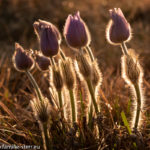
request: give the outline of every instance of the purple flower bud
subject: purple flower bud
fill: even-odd
[[[121,9],[119,8],[115,8],[112,10],[110,10],[110,15],[112,20],[109,22],[106,32],[106,36],[108,41],[112,44],[119,44],[123,42],[129,41],[131,37],[131,29],[130,24],[129,24],[124,16],[124,15]]]
[[[18,71],[22,71],[31,70],[33,68],[34,64],[34,62],[31,56],[31,54],[30,54],[24,50],[22,46],[17,43],[15,43],[15,52],[12,59],[13,59],[13,62],[15,67]]]
[[[79,10],[74,16],[70,15],[68,17],[65,24],[64,31],[64,36],[69,46],[76,49],[79,49],[88,45],[89,45],[89,44],[91,40],[89,31],[84,21],[80,18],[80,15]]]
[[[50,63],[50,59],[44,56],[41,56],[43,55],[36,53],[38,54],[35,54],[36,59],[36,63],[39,70],[41,71],[45,71],[49,69]]]
[[[40,41],[40,47],[43,54],[48,57],[51,57],[57,54],[59,49],[59,46],[61,42],[61,38],[60,34],[58,30],[54,25],[49,22],[44,21],[42,20],[38,20],[40,21],[36,22],[33,24],[35,31],[36,32],[38,37]]]

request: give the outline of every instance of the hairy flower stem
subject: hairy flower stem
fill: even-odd
[[[90,57],[92,62],[94,62],[95,59],[92,51],[90,47],[88,46],[87,45],[86,50]],[[91,103],[89,117],[89,123],[91,127],[92,120],[93,108],[93,104]],[[95,89],[94,90],[95,92]],[[94,95],[94,97],[95,97],[95,96]]]
[[[140,87],[138,83],[134,85],[135,90],[136,94],[137,104],[136,116],[134,125],[134,129],[137,129],[140,117],[141,105],[141,96]]]
[[[59,104],[61,112],[61,117],[64,118],[64,112],[63,107],[62,94],[61,90],[60,90],[58,91],[57,91],[59,99]]]
[[[52,142],[50,138],[49,132],[47,124],[47,122],[43,123],[42,122],[43,130],[43,135],[44,133],[43,138],[44,146],[46,149],[44,150],[52,150]]]
[[[36,94],[40,101],[42,101],[42,97],[43,97],[40,89],[37,83],[31,73],[27,70],[26,73],[28,77],[34,88],[36,92]]]
[[[128,55],[128,50],[124,41],[122,44],[121,42],[121,48],[124,55]]]
[[[133,84],[133,85],[135,89],[136,98],[137,104],[136,112],[134,125],[134,129],[137,129],[138,127],[139,122],[140,118],[141,104],[141,94],[140,87],[139,83],[137,83]],[[124,41],[121,45],[122,50],[124,55],[128,56],[128,50]]]
[[[92,102],[94,106],[96,114],[98,114],[98,107],[96,101],[94,89],[92,85],[91,80],[90,79],[86,81],[87,83],[90,94],[91,94]]]
[[[73,125],[75,121],[76,123],[76,118],[75,105],[74,94],[72,89],[69,89],[69,93],[71,102],[72,113],[72,117]]]
[[[95,59],[91,49],[88,45],[86,48],[86,49],[90,57],[92,62],[95,60],[93,59]]]
[[[55,61],[53,57],[50,57],[50,61],[53,66],[55,66]]]
[[[61,48],[60,51],[60,55],[64,61],[65,59],[66,61],[66,57],[63,51],[62,50]]]

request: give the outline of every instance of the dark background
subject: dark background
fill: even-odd
[[[105,38],[105,30],[108,22],[110,18],[108,10],[115,7],[120,7],[124,13],[127,19],[130,23],[133,30],[133,37],[131,41],[127,44],[129,48],[131,47],[141,54],[141,56],[146,56],[146,60],[143,65],[148,65],[149,63],[150,35],[150,0],[144,0],[141,1],[137,0],[81,0],[83,1],[77,0],[0,0],[0,48],[0,53],[2,54],[6,52],[11,55],[14,50],[14,42],[18,42],[25,48],[29,48],[38,49],[38,45],[36,37],[32,26],[33,22],[39,19],[43,19],[51,22],[55,24],[59,29],[62,34],[63,30],[63,27],[68,14],[74,14],[78,9],[81,13],[81,16],[87,24],[91,33],[92,39],[91,45],[93,49],[95,54],[101,61],[100,63],[105,66],[108,65],[117,65],[118,58],[121,54],[120,48],[112,45],[108,44]],[[61,45],[66,47],[64,40]]]

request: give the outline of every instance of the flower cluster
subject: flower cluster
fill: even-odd
[[[62,124],[60,128],[64,129],[63,134],[70,134],[70,131],[75,137],[77,130],[77,126],[81,124],[81,120],[85,120],[83,126],[88,125],[92,132],[94,132],[94,125],[93,120],[100,118],[101,107],[99,91],[102,81],[102,74],[97,60],[94,56],[90,46],[91,38],[89,30],[86,24],[80,16],[79,10],[75,15],[69,15],[66,20],[63,34],[67,44],[72,49],[76,49],[76,58],[73,59],[66,56],[61,48],[61,42],[62,40],[61,35],[57,27],[52,23],[42,20],[34,22],[33,26],[39,42],[39,51],[34,50],[30,51],[25,50],[19,44],[15,44],[15,52],[13,56],[13,61],[15,68],[19,71],[25,72],[29,78],[36,92],[36,97],[31,103],[34,114],[39,123],[42,134],[44,146],[44,150],[52,149],[54,132],[50,132],[51,121],[57,120],[61,120]],[[110,10],[110,15],[111,19],[106,30],[106,37],[109,43],[121,46],[123,52],[122,63],[122,75],[125,80],[134,90],[134,94],[137,101],[137,110],[135,107],[134,128],[138,128],[139,124],[140,112],[143,106],[141,101],[142,99],[141,86],[143,74],[138,58],[135,54],[128,50],[125,43],[131,39],[131,28],[120,8],[116,9]],[[50,77],[49,83],[50,87],[50,101],[45,97],[33,76],[30,72],[33,68],[35,63],[40,71],[48,72]],[[81,138],[87,134],[85,130],[79,130]],[[100,125],[98,125],[99,137],[100,135]],[[67,130],[68,126],[73,130]],[[68,123],[67,128],[64,122]]]

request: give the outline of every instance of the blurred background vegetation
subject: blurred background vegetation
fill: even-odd
[[[0,52],[2,53],[6,52],[10,54],[14,51],[14,42],[19,42],[23,47],[28,48],[38,49],[38,45],[36,37],[32,26],[33,22],[39,19],[43,19],[51,22],[55,24],[59,28],[61,33],[63,32],[63,27],[68,14],[74,14],[78,9],[81,13],[81,17],[84,19],[88,26],[92,36],[92,41],[91,45],[93,49],[96,56],[101,59],[101,63],[106,67],[108,65],[117,65],[120,58],[116,58],[120,56],[121,52],[119,47],[115,47],[107,43],[105,36],[105,30],[108,22],[110,18],[108,10],[115,7],[120,7],[123,11],[127,19],[131,24],[133,31],[133,38],[127,47],[132,47],[142,55],[146,54],[147,57],[147,52],[149,55],[150,41],[150,0],[144,0],[141,1],[137,0],[77,0],[0,0],[0,31],[1,29],[0,38]],[[65,46],[65,42],[63,41],[63,45]],[[146,61],[150,59],[148,56]],[[143,63],[146,64],[147,62]]]

